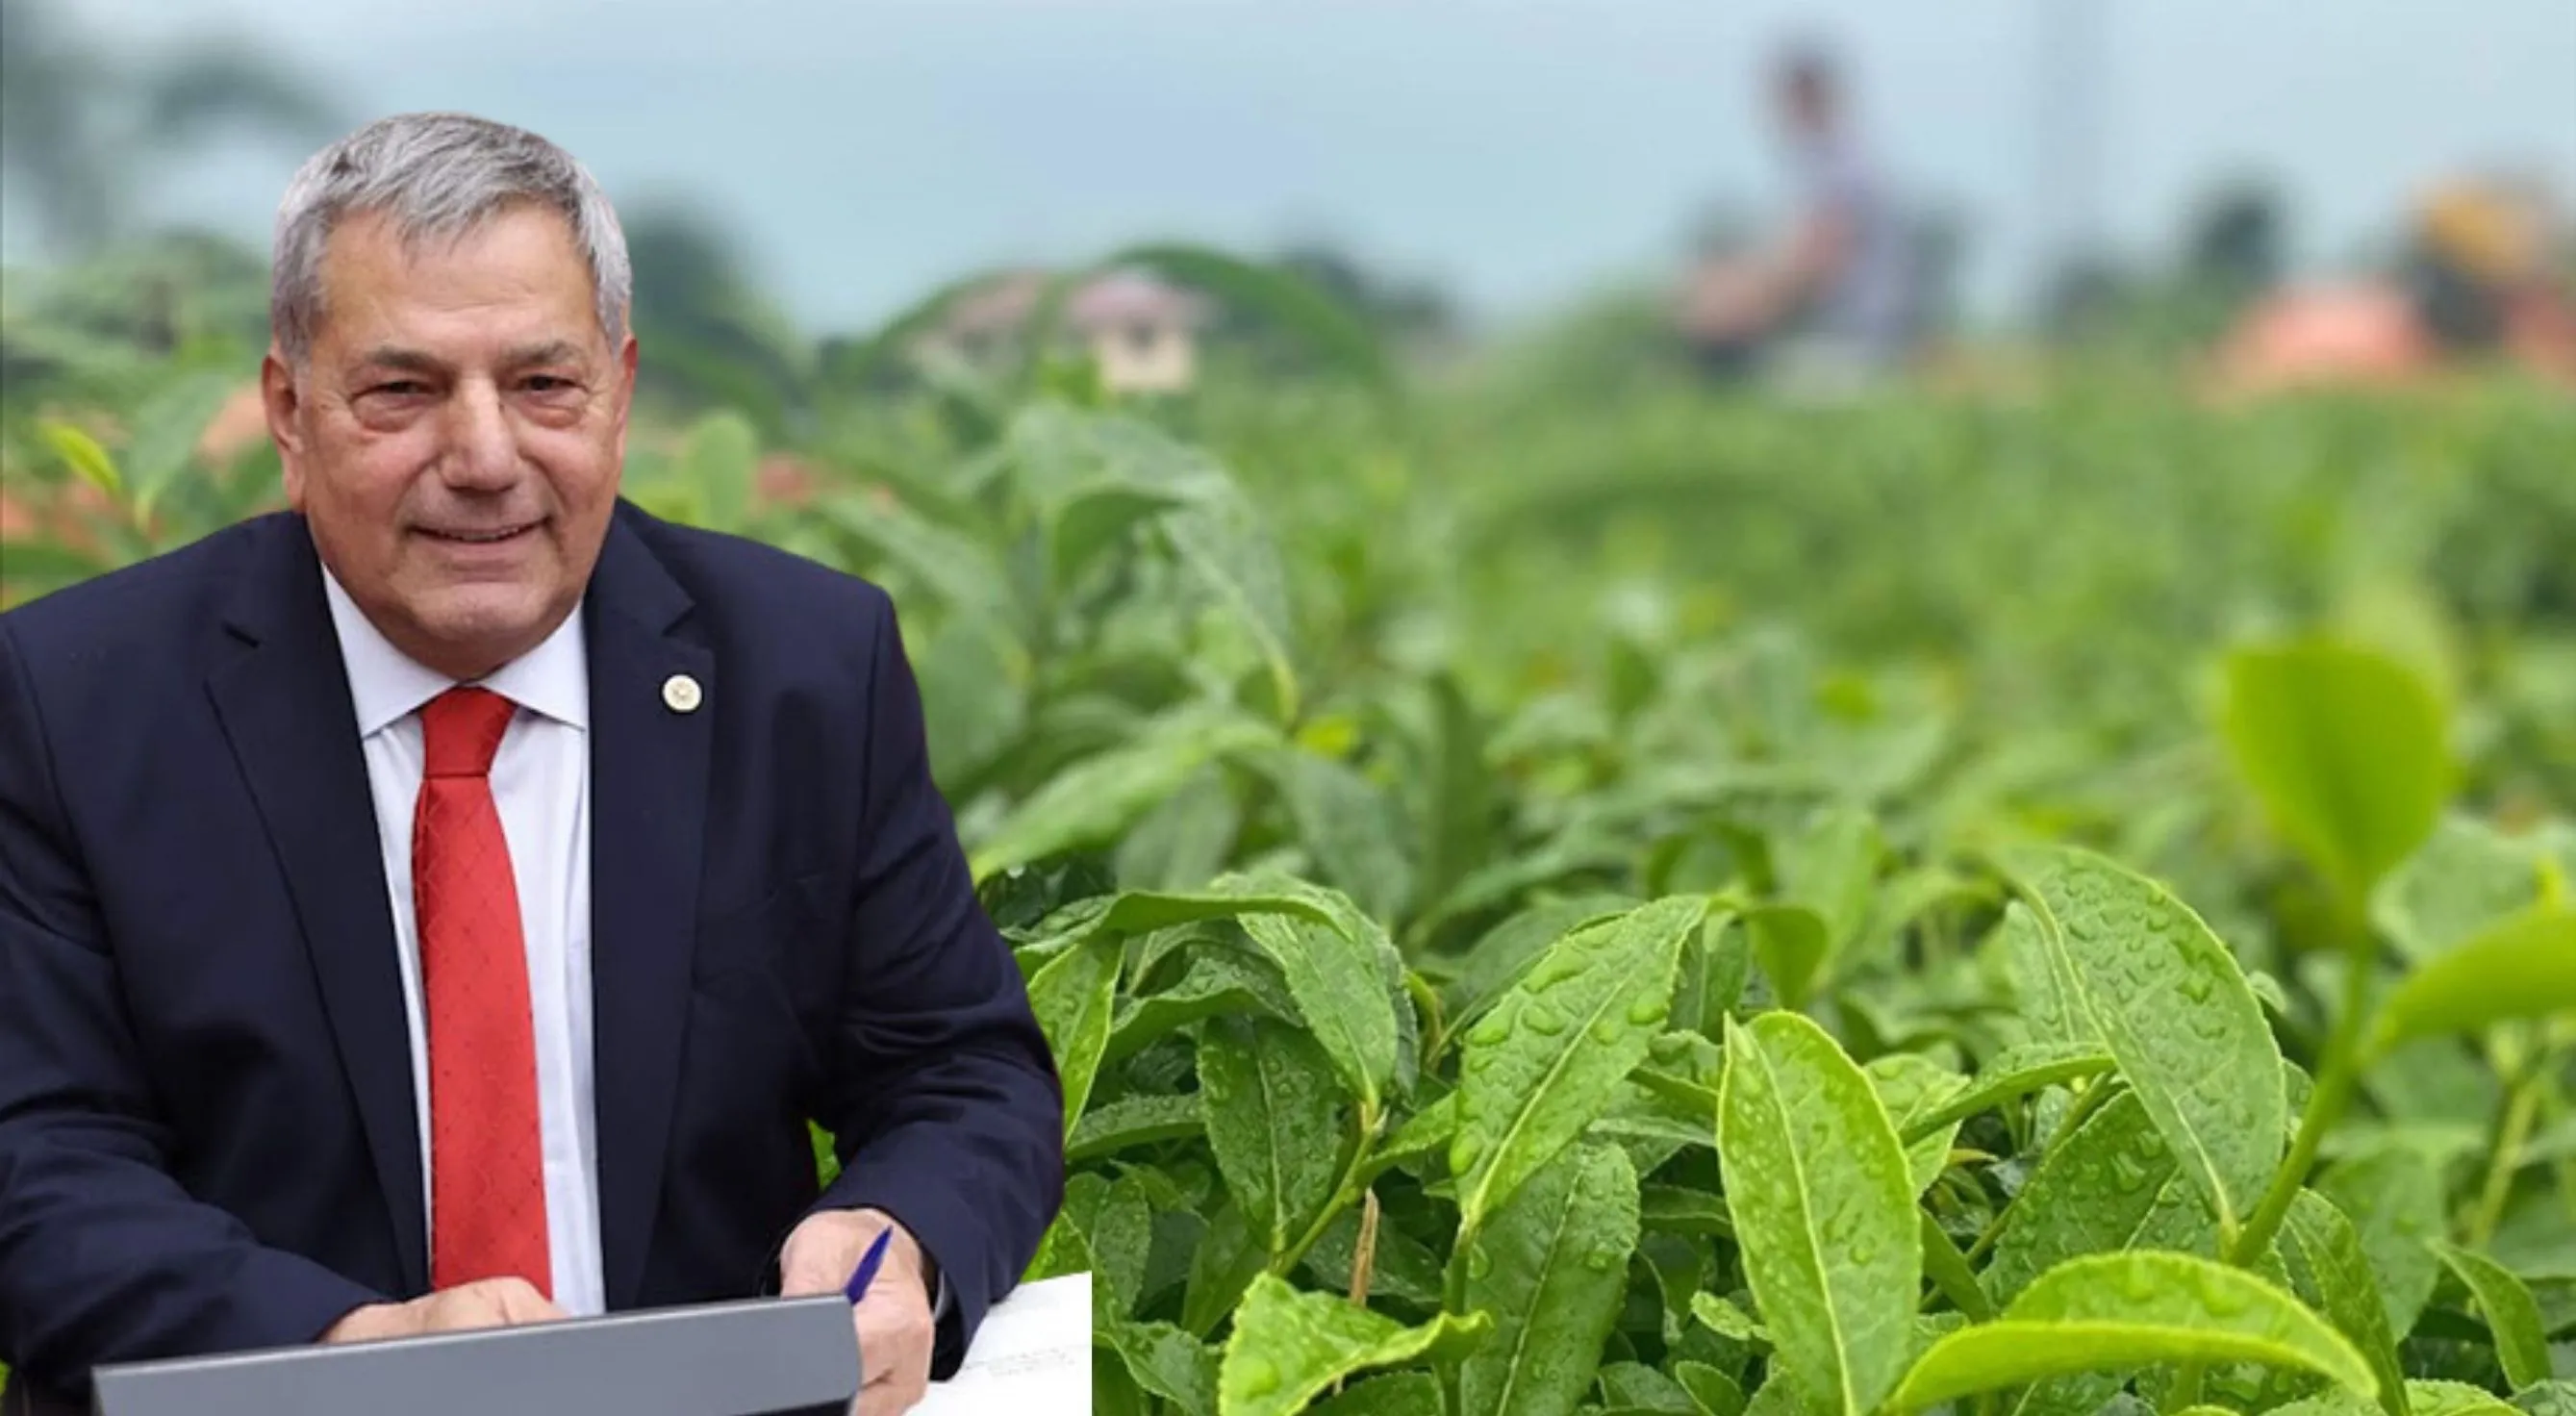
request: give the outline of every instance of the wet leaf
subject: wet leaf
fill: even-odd
[[[1069,1140],[1084,1111],[1108,1041],[1121,958],[1118,948],[1104,942],[1076,946],[1043,965],[1027,983],[1031,1007],[1047,1038],[1063,1084],[1066,1135]]]
[[[2553,1375],[2541,1315],[2531,1292],[2514,1274],[2488,1256],[2445,1242],[2436,1242],[2433,1249],[2468,1288],[2493,1337],[2496,1352],[2509,1384],[2517,1389],[2550,1379]]]
[[[1494,1334],[1461,1368],[1459,1385],[1462,1409],[1511,1416],[1571,1412],[1591,1385],[1626,1290],[1628,1261],[1640,1234],[1636,1175],[1626,1156],[1614,1147],[1578,1143],[1534,1175],[1495,1214],[1467,1251],[1465,1293],[1468,1310],[1493,1316]]]
[[[2314,1187],[2351,1219],[2389,1316],[2390,1331],[2401,1341],[2412,1332],[2438,1281],[2443,1264],[2428,1244],[2444,1233],[2443,1185],[2438,1170],[2424,1153],[2394,1145],[2337,1163],[2318,1178]]]
[[[1272,1255],[1284,1254],[1317,1218],[1338,1179],[1342,1149],[1336,1113],[1341,1094],[1331,1063],[1311,1037],[1296,1028],[1267,1019],[1213,1019],[1199,1037],[1197,1064],[1209,1143],[1226,1184]]]
[[[1874,1408],[1902,1375],[1921,1272],[1911,1176],[1903,1149],[1867,1077],[1814,1022],[1799,1014],[1771,1011],[1742,1026],[1727,1020],[1718,1139],[1727,1203],[1749,1285],[1784,1365],[1804,1391],[1829,1394],[1837,1409],[1858,1414]]]
[[[1900,1123],[1900,1136],[1910,1144],[1962,1121],[2051,1086],[2092,1077],[2113,1069],[2112,1057],[2095,1044],[2041,1043],[2012,1048],[1995,1056],[1970,1085],[1939,1104]]]
[[[2279,1288],[2247,1271],[2180,1254],[2139,1252],[2088,1256],[2059,1266],[2033,1283],[1992,1323],[1973,1326],[1943,1338],[1909,1371],[1889,1404],[1902,1411],[2076,1373],[2118,1371],[2178,1362],[2247,1362],[2316,1373],[2364,1396],[2375,1394],[2376,1379],[2364,1357],[2333,1327]]]
[[[2380,1384],[2380,1400],[2390,1416],[2406,1416],[2403,1387],[2404,1377],[2385,1308],[2357,1233],[2347,1217],[2314,1190],[2301,1190],[2287,1213],[2279,1242],[2286,1268],[2301,1298],[2330,1318],[2368,1359]]]
[[[1292,1416],[1339,1379],[1367,1370],[1458,1357],[1481,1342],[1491,1330],[1491,1319],[1483,1314],[1442,1314],[1426,1324],[1409,1327],[1374,1311],[1352,1305],[1342,1296],[1296,1290],[1276,1276],[1264,1272],[1252,1280],[1234,1317],[1234,1327],[1224,1347],[1219,1376],[1220,1403],[1227,1416]]]
[[[2217,1227],[2199,1193],[2175,1164],[2169,1147],[2133,1092],[2115,1098],[2089,1118],[2051,1154],[2013,1203],[1982,1279],[1996,1301],[2009,1304],[2041,1275],[2085,1255],[2146,1248],[2216,1255]]]
[[[2259,1203],[2288,1141],[2280,1054],[2267,1021],[2233,955],[2186,905],[2161,886],[2094,853],[2074,848],[2022,848],[2008,862],[2032,897],[2049,969],[2083,1021],[2102,1042],[2164,1136],[2185,1173],[2218,1215],[2222,1236],[2230,1236]]]
[[[1462,1229],[1471,1234],[1522,1183],[1582,1132],[1660,1035],[1670,1004],[1683,940],[1701,923],[1706,907],[1701,899],[1685,897],[1652,902],[1625,914],[1579,927],[1558,939],[1467,1034],[1460,1062],[1458,1125],[1449,1166],[1458,1175]]]

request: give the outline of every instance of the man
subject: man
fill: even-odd
[[[82,1403],[95,1364],[313,1342],[342,1342],[754,1296],[836,1293],[881,1229],[892,1249],[853,1320],[866,1361],[861,1413],[897,1413],[955,1368],[984,1314],[1028,1265],[1063,1195],[1063,1092],[1011,955],[977,902],[948,810],[929,776],[921,705],[889,600],[877,587],[760,545],[654,521],[617,495],[638,351],[617,219],[585,171],[536,135],[459,115],[388,118],[321,153],[294,178],[278,222],[266,408],[292,508],[0,616],[0,1360],[17,1366],[12,1402]],[[808,1118],[837,1136],[843,1173],[818,1194]]]
[[[1801,211],[1776,248],[1746,257],[1711,262],[1693,275],[1679,311],[1682,331],[1706,364],[1736,368],[1756,353],[1792,382],[1851,384],[1900,364],[1913,338],[1911,244],[1904,215],[1865,155],[1848,115],[1837,71],[1821,51],[1799,47],[1787,53],[1775,70],[1775,104],[1797,174]]]

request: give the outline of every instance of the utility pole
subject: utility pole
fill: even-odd
[[[2075,262],[2100,254],[2103,233],[2100,207],[2103,176],[2103,119],[2108,78],[2107,0],[2037,0],[2036,169],[2032,210],[2038,226],[2036,270],[2044,290],[2068,273]]]

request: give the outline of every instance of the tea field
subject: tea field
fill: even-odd
[[[1095,1275],[1095,1408],[1105,1412],[1783,1416],[1950,1410],[1988,1415],[2576,1413],[2576,408],[2486,381],[2382,401],[2312,398],[2233,408],[2125,380],[1797,407],[1652,380],[1597,387],[1529,370],[1428,388],[1223,378],[1173,401],[1123,404],[1079,376],[951,383],[836,408],[784,439],[719,413],[640,437],[628,488],[653,509],[792,547],[890,586],[928,706],[935,769],[1057,1053],[1070,1102],[1068,1205],[1032,1272]],[[22,600],[262,506],[273,456],[196,457],[215,386],[178,371],[137,380],[112,414],[18,406],[0,424],[18,537],[0,546],[0,587]]]

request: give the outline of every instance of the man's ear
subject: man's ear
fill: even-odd
[[[640,359],[640,344],[630,324],[618,354],[618,384],[615,394],[614,424],[616,453],[621,462],[626,454],[626,441],[632,402]]]
[[[304,496],[304,440],[300,422],[301,394],[294,372],[278,349],[273,345],[261,363],[261,388],[263,408],[269,432],[279,452],[283,487],[290,507],[302,512]]]

